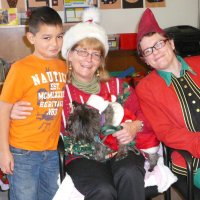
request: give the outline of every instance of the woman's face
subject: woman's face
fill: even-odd
[[[141,49],[143,53],[143,57],[146,63],[152,67],[159,70],[168,71],[173,64],[173,62],[176,57],[174,52],[174,48],[175,49],[173,40],[169,40],[157,33],[154,34],[150,36],[144,36],[141,41],[140,44]]]
[[[72,66],[73,72],[77,79],[82,82],[90,82],[93,78],[95,73],[99,67],[101,63],[101,54],[99,50],[95,50],[91,48],[86,48],[82,46],[77,46],[75,49],[69,52],[68,59],[71,62]]]

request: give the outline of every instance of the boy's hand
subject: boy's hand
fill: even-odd
[[[6,174],[13,174],[14,166],[14,160],[12,155],[10,151],[6,151],[4,152],[0,152],[0,167],[2,172]]]
[[[11,111],[10,118],[14,120],[26,119],[27,117],[27,116],[31,115],[33,108],[31,107],[31,103],[23,101],[18,101],[20,102],[16,102],[13,106]]]

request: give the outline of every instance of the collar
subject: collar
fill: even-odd
[[[184,60],[184,59],[179,56],[177,56],[178,61],[180,62],[182,67],[180,73],[180,77],[182,77],[185,73],[185,71],[188,71],[195,75],[197,74],[189,67],[189,66]],[[170,72],[166,72],[161,70],[156,70],[157,72],[161,77],[162,78],[163,78],[167,85],[168,87],[171,83],[172,81],[172,77],[174,75]]]

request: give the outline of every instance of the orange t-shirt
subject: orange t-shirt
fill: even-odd
[[[65,63],[59,59],[45,60],[39,58],[33,55],[30,55],[18,61],[12,65],[5,82],[0,98],[0,100],[13,104],[16,102],[21,100],[31,102],[33,109],[32,115],[23,120],[11,120],[9,138],[9,143],[14,147],[33,151],[54,150],[56,149],[60,131],[61,117],[61,113],[63,105],[64,89],[66,82],[66,78],[67,68]]]

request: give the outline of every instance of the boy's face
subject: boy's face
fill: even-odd
[[[30,43],[34,45],[34,55],[35,55],[40,58],[44,59],[49,60],[53,58],[56,58],[61,49],[63,41],[63,30],[62,26],[58,26],[42,24],[41,26],[40,24],[39,30],[35,35],[29,32],[27,33],[27,37]]]

